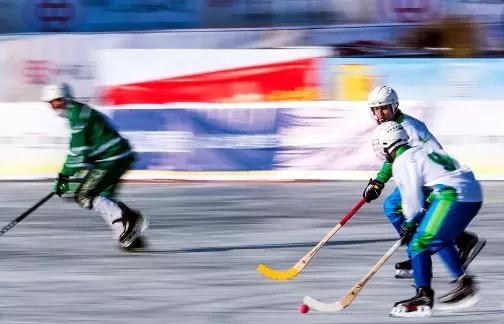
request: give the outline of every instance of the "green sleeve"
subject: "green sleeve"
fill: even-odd
[[[384,183],[387,183],[390,179],[392,176],[392,164],[387,161],[385,161],[382,166],[376,177],[376,179]]]
[[[90,166],[87,156],[90,150],[90,147],[87,138],[88,128],[92,114],[82,114],[71,114],[69,119],[71,132],[70,145],[66,160],[61,171],[62,174],[69,176],[74,175],[77,171]]]

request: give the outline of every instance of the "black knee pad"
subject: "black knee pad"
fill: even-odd
[[[97,195],[88,194],[90,193],[87,194],[83,192],[77,192],[74,198],[78,205],[84,208],[89,209],[91,210],[93,207],[93,201],[96,196]]]

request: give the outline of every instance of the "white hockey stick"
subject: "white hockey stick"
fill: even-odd
[[[305,304],[311,309],[318,311],[325,312],[337,312],[342,310],[350,305],[365,285],[399,247],[401,244],[401,238],[394,243],[394,244],[377,262],[362,279],[358,282],[337,302],[330,304],[320,302],[313,298],[309,296],[304,297],[303,302]]]

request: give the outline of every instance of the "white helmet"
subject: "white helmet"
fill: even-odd
[[[402,125],[394,121],[387,121],[379,125],[373,137],[373,148],[377,157],[383,160],[388,159],[390,162],[390,154],[397,148],[402,145],[408,144],[409,137]]]
[[[395,115],[399,105],[399,101],[398,96],[395,90],[390,87],[381,85],[375,88],[371,91],[368,97],[368,105],[371,110],[371,114],[376,121],[378,121],[372,110],[373,108],[387,105],[391,105],[392,113]]]
[[[49,102],[55,99],[64,98],[64,99],[68,99],[72,98],[72,95],[71,90],[69,85],[65,83],[64,83],[59,84],[47,85],[41,89],[41,100],[45,102]]]

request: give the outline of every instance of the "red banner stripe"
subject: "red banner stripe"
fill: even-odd
[[[101,97],[103,103],[110,105],[135,104],[160,104],[170,102],[231,102],[240,97],[258,97],[257,101],[263,101],[266,97],[274,92],[283,92],[294,91],[305,88],[319,88],[318,79],[316,75],[317,59],[311,58],[278,63],[231,69],[151,81],[111,86],[106,88]]]

